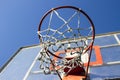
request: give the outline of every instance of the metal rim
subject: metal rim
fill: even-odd
[[[82,10],[76,7],[72,6],[61,6],[59,7],[53,8],[44,14],[40,21],[39,28],[38,26],[38,31],[40,31],[42,26],[42,24],[44,20],[47,16],[48,15],[54,10],[63,9],[64,8],[68,8],[76,10],[82,13],[88,20],[91,25],[92,29],[92,38],[91,42],[86,49],[85,52],[89,50],[89,49],[92,50],[90,48],[92,47],[94,42],[95,36],[95,30],[94,25],[90,17]],[[62,59],[63,57],[55,55],[55,54],[46,49],[45,48],[46,52],[47,52],[51,54],[51,55],[56,57]],[[38,35],[39,38],[41,43],[42,43],[42,40],[40,35]]]

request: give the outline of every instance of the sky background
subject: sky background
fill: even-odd
[[[91,18],[95,26],[96,32],[96,34],[100,34],[104,33],[120,31],[120,0],[0,0],[0,67],[7,62],[12,55],[21,47],[26,46],[37,44],[39,44],[39,41],[37,33],[38,26],[41,18],[44,13],[50,9],[55,7],[67,5],[75,6],[80,8],[88,14]]]

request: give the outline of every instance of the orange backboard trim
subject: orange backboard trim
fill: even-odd
[[[92,66],[102,65],[103,63],[102,55],[101,54],[100,47],[98,46],[93,46],[94,53],[96,58],[96,61],[92,62],[90,62],[89,65]],[[85,79],[85,76],[77,75],[69,75],[65,76],[61,79],[64,80],[80,80]],[[58,56],[61,54],[65,54],[65,51],[59,51],[54,54]],[[52,59],[57,61],[58,59],[59,58],[55,57]],[[85,63],[84,64],[85,68],[88,64],[88,63]],[[61,66],[57,66],[58,70],[60,67]],[[78,48],[75,49],[78,50]]]
[[[102,55],[101,54],[100,47],[98,46],[93,46],[94,52],[95,50],[96,61],[92,62],[90,62],[90,66],[102,65],[103,63]]]
[[[95,52],[96,61],[92,62],[90,62],[90,66],[102,65],[103,63],[102,55],[101,54],[100,47],[98,46],[93,46],[93,49]],[[65,54],[65,51],[59,51],[54,54],[58,56],[61,54]],[[59,58],[55,57],[52,59],[57,61],[58,59]],[[87,66],[87,63],[84,63],[84,66]],[[78,50],[78,49],[79,48],[75,49]]]

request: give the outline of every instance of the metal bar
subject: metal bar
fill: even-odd
[[[107,62],[106,65],[111,65],[116,64],[120,64],[120,61],[115,61],[113,62]],[[104,64],[103,63],[103,65],[104,65]]]
[[[43,74],[44,72],[40,70],[38,71],[32,71],[31,74]],[[51,74],[58,74],[55,72],[51,72]]]
[[[120,41],[117,35],[115,33],[114,36],[115,38],[118,43],[119,45],[120,43]]]
[[[37,55],[29,68],[24,77],[23,80],[27,80],[28,76],[29,76],[30,72],[37,60],[39,56],[39,52],[38,55]]]
[[[111,47],[120,46],[120,44],[109,44],[111,45],[100,46],[100,48],[107,48]]]
[[[90,67],[94,67],[107,66],[116,65],[120,65],[120,61],[115,61],[113,62],[108,62],[101,65],[96,65]]]

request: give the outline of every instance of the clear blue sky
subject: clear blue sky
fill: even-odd
[[[38,44],[39,44],[39,40],[37,34],[37,29],[41,18],[44,13],[48,10],[55,7],[59,6],[68,5],[75,6],[81,8],[90,16],[93,21],[95,25],[96,33],[98,34],[111,32],[120,31],[120,0],[0,0],[0,67],[17,51],[20,47],[29,45]]]

